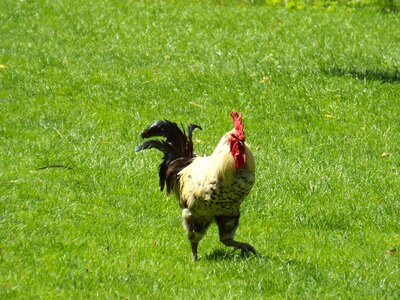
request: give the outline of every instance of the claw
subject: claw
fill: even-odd
[[[259,257],[259,255],[257,251],[256,251],[254,247],[249,244],[245,243],[242,243],[236,246],[235,247],[233,251],[240,250],[241,250],[241,256],[245,256],[246,255],[247,257],[251,255],[249,254],[252,253],[257,257]]]

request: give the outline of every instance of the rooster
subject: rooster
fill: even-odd
[[[182,211],[183,225],[186,230],[187,236],[191,244],[192,256],[194,260],[198,260],[198,245],[211,223],[216,222],[219,229],[219,239],[225,245],[240,249],[242,255],[252,253],[258,255],[254,247],[249,244],[234,240],[234,236],[239,224],[240,212],[240,204],[249,193],[255,181],[255,163],[253,155],[245,141],[244,125],[242,121],[242,115],[232,111],[231,115],[233,122],[234,128],[223,136],[211,156],[203,157],[196,156],[193,152],[192,132],[196,129],[202,129],[199,125],[189,124],[187,136],[184,128],[180,129],[177,124],[167,120],[157,120],[142,132],[141,137],[144,139],[156,137],[163,137],[164,139],[149,140],[144,142],[136,148],[137,152],[142,150],[154,148],[165,154],[159,167],[159,185],[162,192],[165,186],[167,194],[174,193],[179,201]]]

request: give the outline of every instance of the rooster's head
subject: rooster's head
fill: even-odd
[[[231,132],[228,141],[230,147],[231,153],[234,159],[235,163],[235,167],[242,170],[246,162],[245,145],[245,140],[244,125],[242,121],[242,115],[240,112],[240,116],[236,111],[231,111],[231,116],[233,120],[234,128]]]

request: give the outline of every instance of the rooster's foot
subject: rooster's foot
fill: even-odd
[[[246,255],[247,257],[251,255],[249,254],[252,253],[257,257],[259,257],[259,255],[257,251],[256,251],[254,247],[249,244],[245,243],[241,243],[237,245],[236,244],[233,251],[240,250],[241,250],[241,256],[245,256]]]

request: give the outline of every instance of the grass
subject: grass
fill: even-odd
[[[269,298],[400,298],[399,253],[400,244],[399,159],[400,124],[398,119],[400,18],[395,13],[379,13],[376,9],[298,10],[228,1],[213,2],[67,1],[7,1],[0,3],[0,158],[0,298]],[[243,112],[249,142],[257,159],[257,180],[253,190],[242,206],[242,216],[237,238],[252,243],[264,257],[243,258],[219,244],[216,227],[212,227],[199,246],[200,262],[192,262],[177,203],[159,192],[156,170],[160,155],[154,152],[136,154],[133,150],[140,142],[139,133],[155,119],[166,118],[185,124],[191,122],[201,125],[204,130],[195,132],[195,148],[198,154],[209,154],[225,132],[232,128],[228,114],[232,108]]]

